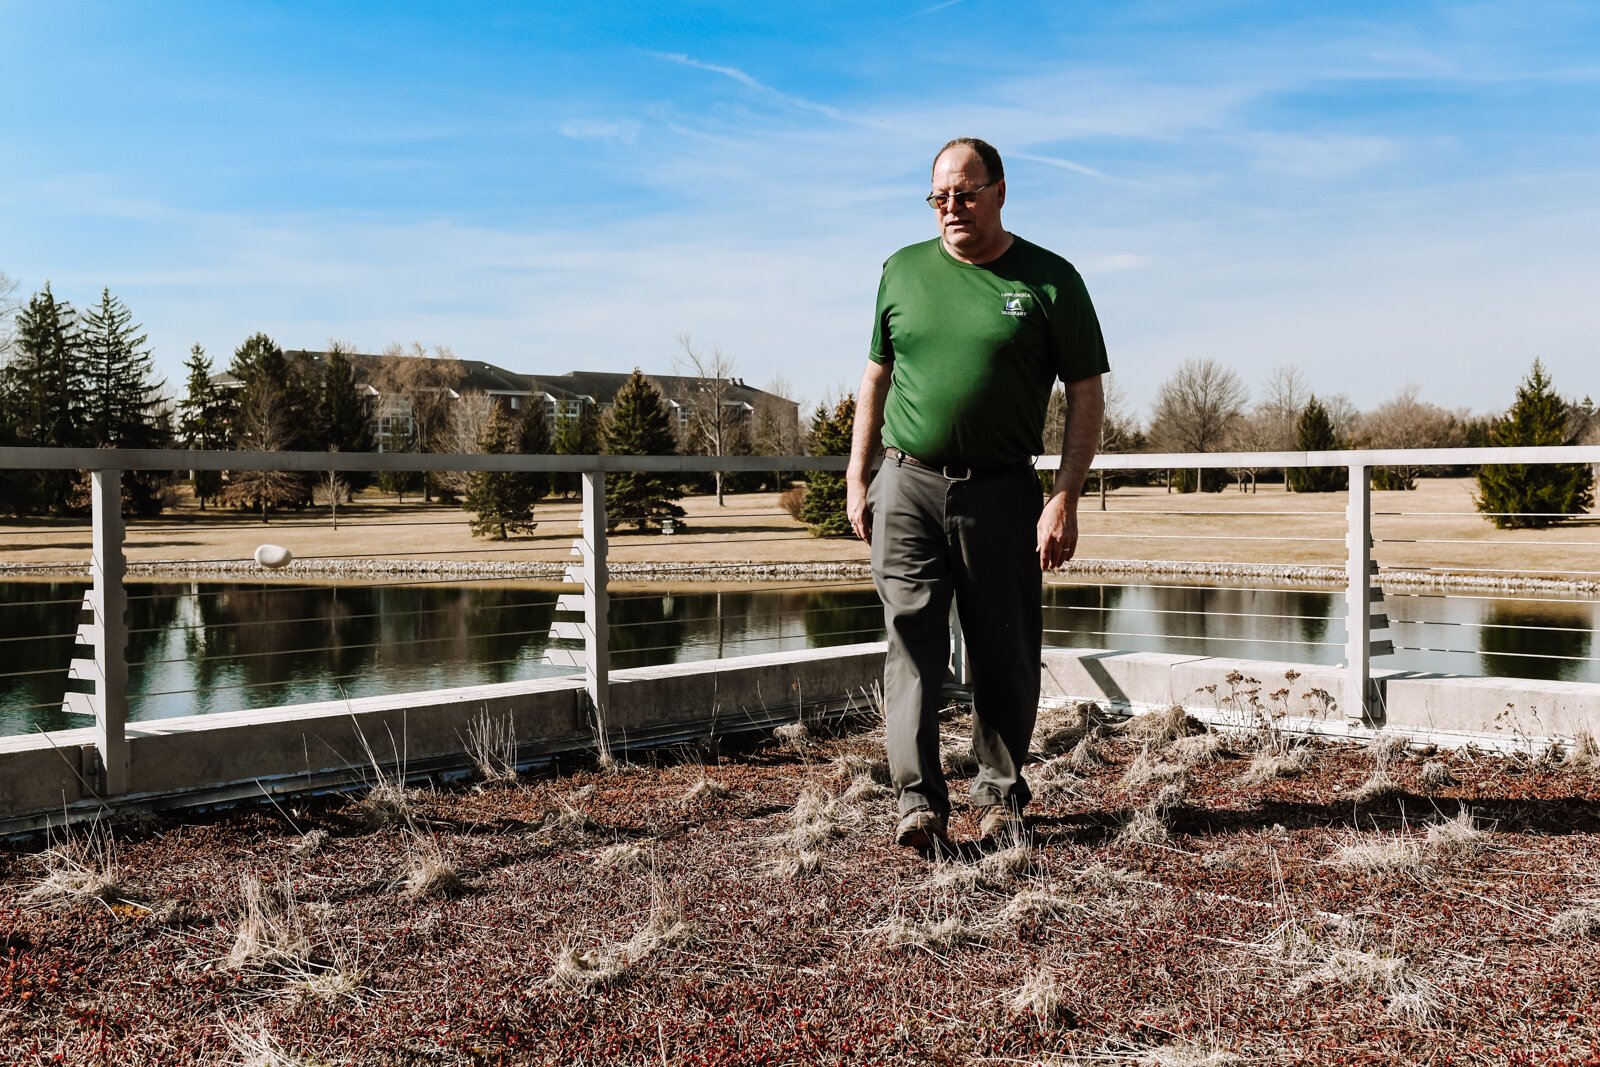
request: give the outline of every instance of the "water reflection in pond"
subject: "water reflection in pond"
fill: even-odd
[[[543,663],[558,590],[529,583],[428,581],[393,585],[293,585],[286,583],[139,582],[129,585],[130,709],[135,720],[533,678],[572,671]],[[1323,590],[1105,584],[1049,584],[1044,601],[1047,644],[1324,663],[1341,660],[1343,595]],[[618,668],[881,640],[884,632],[876,595],[865,585],[777,590],[731,585],[709,589],[614,592],[610,646]],[[1397,597],[1390,603],[1398,643],[1445,651],[1405,652],[1375,661],[1378,665],[1420,670],[1600,681],[1590,656],[1597,607],[1585,601],[1432,597]],[[0,644],[9,677],[0,678],[0,734],[87,725],[59,709],[82,591],[82,582],[0,582]]]

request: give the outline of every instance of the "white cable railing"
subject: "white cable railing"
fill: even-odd
[[[94,721],[101,790],[110,795],[128,790],[129,670],[151,672],[192,658],[173,649],[128,656],[130,638],[199,631],[209,640],[229,629],[248,630],[245,620],[130,626],[128,610],[148,594],[128,591],[121,485],[123,471],[270,470],[304,472],[537,472],[579,474],[583,488],[573,516],[540,523],[567,543],[554,546],[438,548],[431,555],[514,556],[519,565],[544,567],[562,586],[540,609],[515,601],[476,609],[488,620],[531,610],[549,613],[550,625],[519,623],[487,626],[482,636],[515,644],[518,654],[484,661],[484,667],[523,662],[527,650],[514,640],[546,634],[541,657],[548,667],[581,673],[589,704],[602,724],[609,704],[609,672],[617,656],[635,663],[653,654],[782,648],[785,632],[739,632],[737,612],[677,618],[682,634],[673,645],[633,644],[653,640],[648,621],[614,617],[605,502],[606,475],[627,472],[679,473],[843,470],[843,457],[665,457],[223,452],[0,448],[2,468],[85,471],[90,474],[90,587],[83,600],[65,701],[35,701],[19,710],[60,707]],[[1098,456],[1094,469],[1108,471],[1345,467],[1350,488],[1344,510],[1270,507],[1238,516],[1200,508],[1128,508],[1114,513],[1118,520],[1267,519],[1283,525],[1263,531],[1140,531],[1139,539],[1162,544],[1230,545],[1260,566],[1295,566],[1292,556],[1312,549],[1320,557],[1342,542],[1343,636],[1335,640],[1328,617],[1287,610],[1131,606],[1118,609],[1119,625],[1105,606],[1046,603],[1047,638],[1092,639],[1101,648],[1151,641],[1171,650],[1237,645],[1338,650],[1344,670],[1343,710],[1352,718],[1366,717],[1373,704],[1372,660],[1395,651],[1466,652],[1430,637],[1432,627],[1493,631],[1521,638],[1583,636],[1584,627],[1390,618],[1386,604],[1435,594],[1382,589],[1373,548],[1439,550],[1476,542],[1450,537],[1374,537],[1373,523],[1408,513],[1372,509],[1371,470],[1383,466],[1476,466],[1492,464],[1600,463],[1600,447],[1118,455]],[[297,653],[326,651],[314,634],[302,648],[227,648],[205,652],[215,689],[272,690],[282,684],[255,676],[250,665]],[[462,641],[462,634],[431,634],[423,623],[445,609],[357,612],[350,619],[411,625],[413,630],[339,643],[345,652],[384,645],[415,656],[428,646]],[[396,588],[501,581],[503,574],[408,575],[387,581]],[[1126,536],[1116,530],[1084,530],[1080,552],[1087,567],[1117,563],[1092,551]],[[415,549],[330,553],[314,558],[329,561],[405,560]],[[1257,631],[1232,634],[1182,632],[1195,620],[1226,620]],[[12,660],[6,677],[59,674],[60,666]],[[1597,656],[1521,648],[1514,656],[1595,663]],[[1541,544],[1566,550],[1600,549],[1600,540],[1565,535]],[[882,630],[841,620],[832,637],[870,639]],[[330,622],[324,614],[289,614],[275,624],[311,627]],[[1487,575],[1520,573],[1517,568],[1466,566],[1433,569]],[[831,583],[801,580],[776,585],[793,593],[826,589]],[[427,520],[373,522],[373,528],[461,524]],[[252,595],[282,595],[324,586],[283,584]],[[80,601],[46,594],[29,603],[65,608]],[[266,527],[267,531],[325,526],[288,518]],[[143,698],[186,695],[184,688],[142,688]],[[69,636],[45,634],[2,639],[0,657],[8,644]],[[1343,531],[1294,528],[1302,520],[1324,525],[1342,520]],[[1250,593],[1254,586],[1170,586]],[[1273,627],[1305,627],[1297,637],[1273,636]],[[731,536],[701,541],[698,548],[742,542]],[[1418,511],[1412,517],[1455,518],[1465,513]],[[822,607],[801,612],[827,616],[853,607]],[[1562,568],[1572,576],[1600,575],[1600,569]],[[706,563],[706,574],[745,565]],[[720,632],[714,637],[693,630],[714,623]],[[1093,493],[1084,499],[1083,515],[1093,515]],[[954,663],[959,681],[963,661],[958,642]],[[232,557],[188,561],[226,565]],[[1046,456],[1038,466],[1050,470],[1058,458]],[[201,596],[243,595],[208,589]],[[730,511],[722,519],[758,517]],[[349,677],[333,671],[329,683]]]

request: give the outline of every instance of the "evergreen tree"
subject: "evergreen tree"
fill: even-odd
[[[631,456],[672,455],[677,453],[676,440],[662,395],[636,367],[628,380],[617,393],[612,410],[603,428],[602,441],[606,454]],[[685,512],[675,501],[683,495],[675,476],[646,472],[609,473],[606,481],[608,525],[613,528],[625,523],[634,523],[641,532],[652,528],[652,524],[667,516],[681,517]]]
[[[235,394],[232,436],[235,448],[247,451],[293,451],[310,449],[315,431],[315,401],[299,369],[290,364],[282,349],[264,332],[249,337],[236,351],[229,369],[240,384]],[[265,522],[269,508],[301,506],[310,502],[312,477],[288,471],[229,471],[224,498],[236,505],[259,508]]]
[[[847,511],[847,487],[844,473],[832,471],[812,471],[800,515],[815,536],[845,536],[853,533]],[[856,403],[853,395],[846,395],[831,412],[820,403],[813,416],[810,433],[809,453],[820,456],[846,456],[850,454]]]
[[[554,452],[559,455],[583,456],[600,454],[602,447],[600,420],[597,413],[586,404],[577,417],[563,419],[554,437]],[[581,477],[575,473],[558,473],[551,476],[552,489],[565,497],[577,493],[581,488]]]
[[[377,473],[377,485],[382,492],[395,495],[398,502],[403,504],[405,492],[420,492],[424,484],[423,472],[414,471],[387,470]],[[415,429],[414,426],[407,429],[403,440],[398,442],[398,447],[392,448],[388,451],[403,453],[413,453],[418,451]]]
[[[1301,451],[1328,451],[1340,449],[1343,445],[1336,435],[1329,412],[1316,397],[1312,396],[1301,413],[1296,426],[1296,448]],[[1287,475],[1291,491],[1304,493],[1341,491],[1348,488],[1349,474],[1347,467],[1302,468],[1289,468]]]
[[[185,448],[201,450],[220,450],[228,447],[228,404],[212,380],[214,367],[201,345],[196,343],[184,365],[187,372],[185,397],[178,405],[180,439]],[[196,469],[193,473],[192,485],[199,506],[203,511],[207,501],[218,497],[222,488],[221,471]]]
[[[1477,477],[1479,493],[1474,504],[1498,528],[1542,528],[1561,521],[1565,515],[1586,512],[1593,504],[1593,469],[1588,464],[1517,464],[1480,467]],[[1489,432],[1490,445],[1500,447],[1568,445],[1577,443],[1579,432],[1572,405],[1556,394],[1541,361],[1536,358],[1529,374],[1519,385],[1514,403],[1504,417],[1492,425]]]
[[[525,455],[546,455],[552,453],[552,438],[543,400],[540,395],[529,396],[515,424],[515,452]],[[550,490],[550,476],[544,472],[529,472],[518,475],[531,504],[547,496]]]
[[[340,344],[334,343],[330,347],[317,392],[316,431],[317,444],[330,451],[347,452],[369,452],[374,450],[370,400],[358,391],[354,367]],[[372,483],[371,472],[338,471],[337,475],[352,495]]]
[[[161,409],[160,391],[165,382],[152,382],[153,361],[144,336],[126,305],[103,288],[100,303],[83,316],[80,338],[82,358],[90,383],[90,400],[86,433],[91,444],[105,448],[154,448],[167,445],[171,427]],[[161,510],[164,492],[171,479],[167,472],[127,471],[123,480],[123,510],[134,515],[153,515]]]
[[[533,500],[529,492],[525,475],[512,472],[481,471],[470,473],[464,506],[475,514],[470,524],[473,536],[486,536],[496,540],[507,540],[508,532],[532,530]],[[477,441],[478,451],[490,454],[513,454],[517,449],[517,428],[500,405],[496,403],[491,405],[489,417]]]
[[[17,314],[12,356],[0,371],[0,392],[4,392],[16,443],[41,447],[83,447],[93,443],[86,432],[90,406],[90,379],[81,360],[77,315],[69,302],[56,300],[48,284]],[[57,514],[67,511],[73,502],[74,473],[69,471],[31,471],[20,480],[19,495],[13,506],[19,511],[47,510]]]

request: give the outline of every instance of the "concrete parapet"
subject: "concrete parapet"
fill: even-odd
[[[1173,688],[1173,671],[1178,665],[1202,658],[1164,653],[1128,652],[1073,648],[1047,648],[1042,655],[1042,697],[1102,700],[1117,705],[1142,706],[1162,706],[1177,702],[1182,694]]]
[[[156,803],[320,788],[364,774],[393,777],[400,768],[431,770],[465,765],[469,725],[480,715],[510,720],[524,754],[593,748],[596,741],[581,678],[563,677],[130,723],[127,730],[130,759],[130,793],[120,801]],[[613,671],[609,728],[614,745],[712,729],[724,732],[795,719],[804,707],[867,704],[866,691],[881,678],[884,644],[867,644]],[[99,808],[92,791],[93,729],[0,738],[0,826],[24,828]]]
[[[1433,675],[1398,675],[1387,682],[1386,725],[1405,729],[1462,733],[1492,732],[1511,739],[1570,738],[1583,731],[1600,736],[1600,685],[1589,683],[1486,677],[1456,677]]]

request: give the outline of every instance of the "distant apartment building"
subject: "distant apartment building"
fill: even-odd
[[[576,371],[554,376],[521,374],[486,362],[464,359],[444,360],[412,355],[355,354],[346,354],[353,367],[358,389],[371,401],[375,447],[382,452],[410,450],[415,434],[414,396],[425,393],[442,394],[451,402],[473,393],[485,395],[515,416],[531,403],[542,404],[553,433],[588,410],[602,416],[612,408],[617,393],[630,376],[628,372]],[[759,414],[774,425],[792,426],[798,443],[799,412],[797,402],[750,386],[738,377],[724,381],[722,405],[728,424],[753,432]],[[664,397],[680,443],[687,438],[694,410],[710,385],[703,378],[675,375],[648,375]],[[314,374],[320,373],[329,353],[290,349],[285,355]],[[213,379],[222,388],[238,387],[238,380],[225,371]]]

